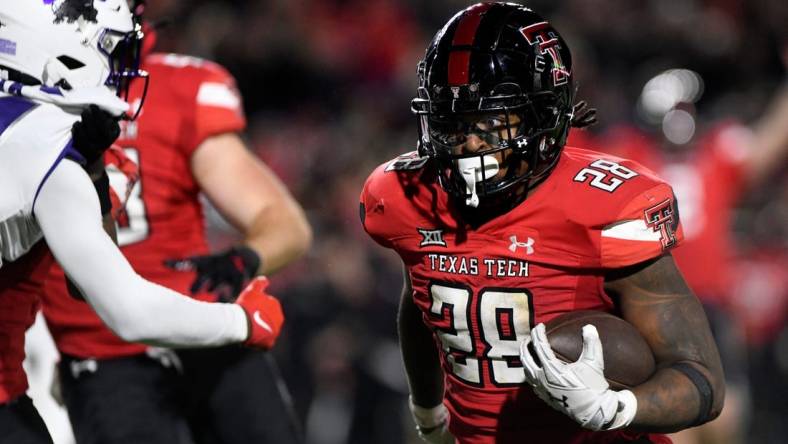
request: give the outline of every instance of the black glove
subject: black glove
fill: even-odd
[[[236,246],[225,251],[210,255],[196,256],[180,259],[169,259],[164,262],[165,266],[180,271],[196,271],[197,277],[190,287],[190,291],[193,295],[204,289],[211,292],[216,291],[221,301],[228,302],[233,302],[243,288],[256,273],[260,266],[261,260],[258,254],[250,248],[245,246]]]
[[[587,102],[581,101],[573,106],[573,116],[571,120],[571,126],[577,128],[585,128],[593,125],[597,123],[596,114],[596,109],[588,106]]]
[[[91,105],[81,112],[81,119],[73,124],[72,129],[73,146],[86,160],[86,165],[91,165],[95,163],[120,135],[119,118],[114,116],[95,105]]]

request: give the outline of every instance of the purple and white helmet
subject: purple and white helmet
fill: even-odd
[[[131,78],[147,76],[139,67],[139,50],[143,36],[139,24],[135,22],[126,0],[16,0],[0,2],[0,67],[16,71],[36,79],[46,86],[57,86],[69,89],[88,87],[105,86],[121,94]]]

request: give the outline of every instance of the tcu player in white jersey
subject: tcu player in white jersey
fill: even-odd
[[[47,443],[52,441],[26,393],[27,383],[22,367],[24,334],[38,308],[38,293],[51,260],[47,247],[104,322],[123,339],[170,347],[207,346],[241,343],[260,348],[272,347],[284,321],[279,302],[265,292],[267,281],[263,278],[254,281],[243,291],[235,304],[202,303],[151,283],[136,274],[103,229],[101,215],[110,208],[107,176],[102,171],[93,182],[82,165],[95,165],[118,134],[117,116],[125,116],[129,106],[114,94],[129,78],[140,75],[133,50],[141,35],[124,0],[29,0],[2,2],[0,10],[0,339],[0,443]]]

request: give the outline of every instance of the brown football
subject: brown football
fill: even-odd
[[[554,318],[544,325],[551,346],[557,357],[566,362],[575,362],[582,352],[582,327],[590,323],[597,328],[602,345],[606,378],[615,391],[636,386],[647,380],[655,371],[655,360],[649,345],[633,325],[622,319],[606,312],[585,310],[569,312]]]

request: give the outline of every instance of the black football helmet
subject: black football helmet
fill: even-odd
[[[436,167],[442,187],[452,196],[469,207],[478,207],[482,196],[482,206],[499,205],[504,201],[513,206],[525,195],[518,183],[533,187],[548,175],[557,162],[572,122],[574,94],[570,51],[563,39],[547,21],[526,7],[511,3],[478,3],[457,13],[435,36],[418,66],[419,84],[417,97],[412,101],[412,109],[419,121],[419,153],[428,156]],[[457,152],[457,147],[466,142],[474,134],[482,141],[482,148],[474,152]]]

